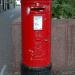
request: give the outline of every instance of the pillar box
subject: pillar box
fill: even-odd
[[[22,59],[21,74],[24,75],[50,75],[51,65],[51,3],[52,5],[51,0],[22,0],[22,5],[21,3],[22,7]]]

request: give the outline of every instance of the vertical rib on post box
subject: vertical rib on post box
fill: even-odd
[[[51,0],[22,0],[22,61],[21,74],[24,75],[50,75],[51,65]]]

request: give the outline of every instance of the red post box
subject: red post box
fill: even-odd
[[[22,75],[50,75],[51,65],[51,0],[22,0],[22,65],[21,69]]]

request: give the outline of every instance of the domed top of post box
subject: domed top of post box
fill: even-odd
[[[47,2],[45,3],[50,2],[53,0],[22,0],[22,3],[32,3],[41,2],[39,3]]]

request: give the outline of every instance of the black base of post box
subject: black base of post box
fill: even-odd
[[[33,67],[35,68],[28,67],[22,64],[21,67],[21,75],[51,75],[51,65],[50,65],[46,67],[39,68],[37,67],[38,68]]]

